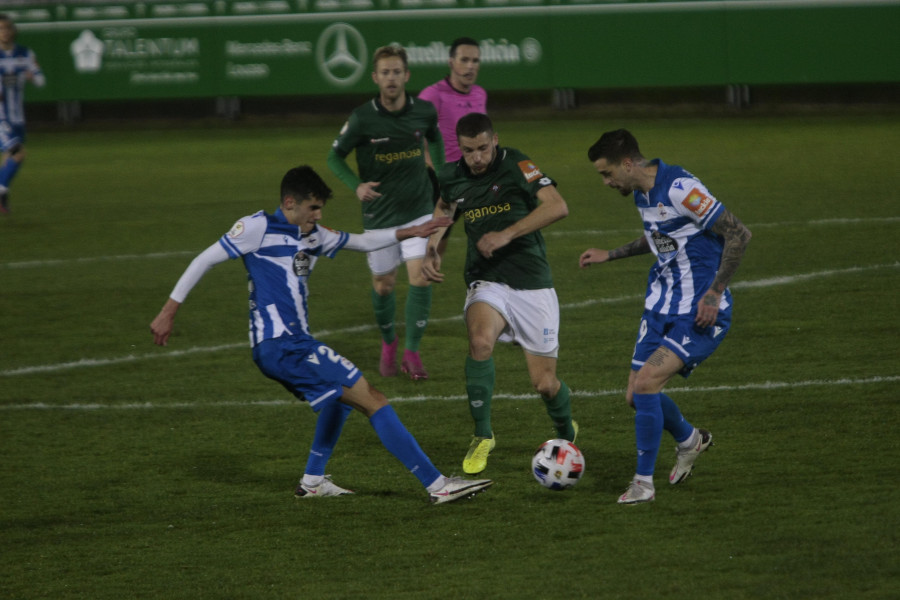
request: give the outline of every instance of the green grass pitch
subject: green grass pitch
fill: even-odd
[[[210,272],[184,304],[168,348],[154,347],[148,326],[192,256],[213,242],[241,215],[276,207],[281,174],[299,163],[314,165],[336,190],[323,224],[359,232],[358,201],[328,170],[324,159],[341,120],[282,126],[220,124],[121,131],[84,127],[31,133],[28,160],[12,189],[12,214],[0,223],[0,599],[230,598],[541,599],[545,598],[886,599],[900,597],[897,502],[900,262],[900,170],[896,165],[900,125],[897,115],[637,118],[553,113],[534,118],[494,115],[501,143],[522,149],[558,183],[571,215],[545,231],[562,310],[560,375],[572,388],[587,472],[575,489],[557,494],[541,488],[529,474],[531,454],[553,431],[529,384],[520,350],[498,346],[494,422],[498,443],[486,473],[496,485],[473,500],[433,507],[416,480],[383,449],[363,416],[351,416],[328,470],[357,496],[296,502],[291,493],[304,465],[314,423],[312,412],[255,370],[246,341],[246,286],[242,266],[233,261]],[[698,460],[694,476],[677,488],[665,483],[675,444],[666,435],[658,462],[656,502],[628,508],[615,504],[634,469],[632,413],[622,398],[650,258],[645,256],[579,271],[577,258],[586,247],[615,247],[641,234],[631,200],[603,187],[585,152],[605,129],[631,128],[646,155],[687,167],[752,229],[754,237],[732,287],[736,302],[732,331],[717,353],[685,381],[674,381],[669,390],[691,421],[712,431],[717,444]],[[450,279],[437,288],[422,355],[433,377],[426,382],[379,378],[365,256],[349,252],[320,262],[312,280],[312,328],[392,399],[401,417],[442,472],[459,473],[471,431],[463,382],[462,230],[455,230],[445,267]]]

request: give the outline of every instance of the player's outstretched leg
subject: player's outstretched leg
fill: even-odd
[[[444,503],[467,497],[492,485],[492,480],[466,480],[452,477],[448,478],[442,475],[435,467],[414,438],[400,421],[392,406],[386,405],[376,411],[370,418],[370,422],[378,435],[384,446],[416,476],[429,493],[429,498],[432,503]]]

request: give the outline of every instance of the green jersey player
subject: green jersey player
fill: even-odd
[[[515,342],[523,348],[531,382],[542,398],[559,437],[574,441],[578,425],[572,420],[569,389],[557,376],[559,309],[541,229],[567,216],[568,207],[552,181],[527,156],[515,149],[500,147],[490,119],[484,113],[472,113],[459,119],[456,132],[462,157],[458,162],[445,164],[439,173],[441,197],[435,209],[435,216],[449,216],[455,210],[460,210],[468,241],[465,276],[468,291],[464,309],[469,345],[465,367],[466,383],[470,412],[475,422],[474,435],[463,463],[465,473],[478,473],[486,469],[488,456],[496,445],[491,422],[491,404],[495,375],[492,353],[496,341]],[[443,282],[438,245],[444,232],[440,229],[430,237],[422,272],[432,281]]]
[[[405,90],[410,74],[405,50],[398,46],[384,46],[374,53],[372,78],[379,89],[379,95],[353,111],[334,142],[328,157],[328,165],[337,176],[354,191],[361,203],[364,228],[368,231],[414,226],[429,220],[433,211],[434,186],[426,164],[425,141],[436,167],[444,162],[444,153],[436,109],[431,103],[408,95]],[[395,286],[398,266],[405,262],[410,285],[405,308],[406,326],[405,349],[400,368],[414,380],[427,379],[428,375],[421,362],[419,347],[429,318],[431,303],[431,286],[421,271],[427,241],[410,239],[367,255],[373,286],[372,301],[377,323],[383,335],[380,374],[386,378],[397,374],[396,356],[398,340],[395,329]],[[355,150],[358,174],[347,165],[346,158]]]

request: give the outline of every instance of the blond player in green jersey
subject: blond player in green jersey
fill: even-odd
[[[354,110],[337,137],[328,156],[328,165],[337,176],[354,191],[361,203],[363,224],[366,231],[415,226],[429,220],[433,211],[434,188],[426,163],[425,142],[436,168],[444,163],[443,143],[438,126],[437,112],[432,103],[407,95],[405,88],[410,76],[406,52],[400,46],[384,46],[374,53],[372,78],[380,90],[378,96]],[[400,367],[414,380],[425,380],[429,375],[422,364],[419,348],[429,317],[431,304],[431,284],[422,274],[422,263],[427,241],[416,238],[367,254],[373,284],[372,301],[377,323],[383,336],[379,374],[385,377],[397,375],[396,355],[399,341],[395,327],[397,269],[405,262],[410,285],[405,310],[406,325],[405,348]],[[347,165],[346,157],[355,150],[358,174]]]

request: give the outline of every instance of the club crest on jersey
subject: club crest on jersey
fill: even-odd
[[[688,193],[687,197],[683,200],[682,205],[689,210],[697,215],[702,217],[709,209],[713,203],[713,199],[694,188]]]
[[[662,203],[658,203],[657,207],[658,209],[658,214],[660,219],[665,219],[668,215],[668,213],[665,207]]]
[[[305,277],[309,275],[310,269],[310,256],[303,252],[298,252],[293,258],[293,269],[295,274],[299,277]]]
[[[659,254],[664,255],[678,251],[678,244],[676,240],[658,231],[653,231],[651,234],[652,241],[656,247]]]
[[[525,177],[526,181],[530,183],[537,180],[542,177],[542,173],[538,167],[530,160],[519,161],[518,165],[520,169]]]
[[[244,225],[242,221],[237,221],[228,233],[228,237],[233,238],[239,237],[244,231]]]

